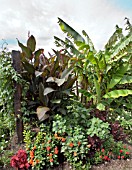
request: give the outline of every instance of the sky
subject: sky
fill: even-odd
[[[16,38],[21,42],[25,44],[28,37],[28,33],[30,30],[30,34],[35,36],[37,43],[37,49],[41,48],[45,48],[45,53],[52,52],[52,48],[56,49],[54,42],[54,36],[58,36],[59,38],[63,38],[64,34],[61,30],[58,24],[58,16],[71,26],[78,32],[81,34],[82,30],[86,31],[92,40],[97,50],[102,49],[115,29],[115,25],[119,25],[121,27],[125,27],[125,23],[124,18],[128,17],[132,23],[132,0],[0,0],[0,49],[2,46],[3,42],[7,42],[9,46],[7,46],[9,50],[20,50],[19,46],[18,46]]]

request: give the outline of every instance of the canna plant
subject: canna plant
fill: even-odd
[[[58,51],[53,50],[55,55],[51,55],[47,58],[44,54],[44,49],[40,49],[36,51],[35,52],[36,45],[36,41],[33,35],[32,35],[28,38],[27,42],[27,46],[24,45],[18,41],[18,45],[21,47],[22,51],[21,55],[22,69],[23,67],[22,77],[28,82],[29,86],[28,90],[26,95],[27,109],[32,110],[36,109],[37,111],[37,115],[39,120],[42,121],[52,117],[52,116],[56,111],[66,115],[66,111],[65,106],[67,101],[73,90],[73,85],[77,78],[73,73],[72,69],[73,65],[72,64],[69,68],[68,66],[69,56],[66,55],[63,51],[64,50]]]
[[[131,68],[131,61],[132,53],[131,49],[132,43],[132,26],[127,18],[127,25],[126,29],[128,30],[128,34],[126,35],[123,34],[123,30],[117,26],[115,31],[110,38],[103,51],[97,52],[92,42],[87,33],[83,30],[82,32],[83,36],[82,36],[66,23],[62,19],[58,18],[60,27],[65,34],[66,32],[66,37],[64,41],[54,36],[56,45],[65,49],[65,53],[70,56],[70,60],[71,64],[76,61],[74,72],[78,76],[78,80],[76,82],[77,87],[76,92],[79,98],[81,97],[81,101],[85,103],[88,102],[93,104],[100,110],[105,110],[105,105],[109,104],[117,98],[121,98],[132,94],[132,92],[130,84],[132,83]],[[107,103],[105,102],[107,98]]]

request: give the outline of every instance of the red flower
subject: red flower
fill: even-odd
[[[58,154],[58,151],[59,153],[57,146],[54,150],[54,153],[57,154]]]
[[[129,155],[131,153],[127,152],[126,151],[126,155]]]
[[[62,142],[65,142],[66,140],[66,138],[62,138]]]
[[[122,157],[119,156],[116,158],[120,159]]]
[[[49,146],[45,148],[48,150],[46,151],[50,151],[51,148]]]
[[[120,150],[120,153],[123,153],[123,150]]]
[[[34,158],[34,151],[30,151],[30,157],[33,158]]]
[[[120,157],[123,159],[126,157],[122,156]]]
[[[108,156],[104,156],[104,158],[103,159],[108,161],[109,159],[109,157]]]
[[[69,145],[71,148],[75,145],[71,142]]]

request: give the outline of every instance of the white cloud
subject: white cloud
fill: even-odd
[[[0,39],[4,38],[5,39],[14,39],[14,41],[17,37],[20,41],[26,41],[29,30],[36,38],[37,40],[38,47],[43,47],[47,51],[54,47],[54,41],[53,37],[54,35],[62,37],[63,33],[61,32],[59,27],[57,23],[57,17],[61,18],[74,28],[81,33],[83,29],[87,32],[93,41],[97,49],[101,49],[108,39],[113,32],[116,24],[123,26],[124,22],[123,21],[126,16],[132,19],[132,14],[128,11],[124,10],[126,9],[120,8],[112,1],[104,0],[45,0],[4,0],[0,0],[0,9],[1,13],[0,18]],[[18,46],[9,43],[9,48],[13,48],[18,49]]]

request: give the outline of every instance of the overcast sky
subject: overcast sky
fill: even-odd
[[[44,48],[46,52],[52,50],[50,49],[55,48],[53,35],[57,36],[61,38],[63,34],[58,25],[57,21],[58,21],[57,17],[59,17],[70,25],[77,31],[80,33],[84,29],[89,35],[94,43],[97,50],[102,49],[105,44],[115,29],[115,25],[117,24],[122,27],[123,27],[125,23],[124,18],[128,17],[132,23],[132,0],[0,0],[0,48],[3,42],[2,39],[5,39],[8,44],[8,49],[10,50],[15,49],[13,50],[18,50],[19,48],[17,44],[16,38],[18,38],[21,42],[25,43],[27,39],[28,35],[28,31],[36,37],[37,43],[37,48]]]

